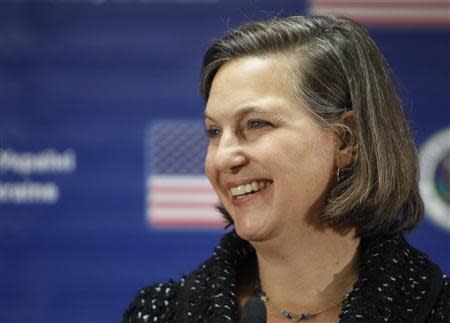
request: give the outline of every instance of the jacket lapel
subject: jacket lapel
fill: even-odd
[[[424,322],[438,295],[441,284],[442,275],[438,267],[432,263],[407,243],[402,235],[368,239],[362,240],[359,278],[352,291],[341,316],[341,323],[364,322],[379,323],[377,322],[416,323]]]

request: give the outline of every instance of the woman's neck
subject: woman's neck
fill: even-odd
[[[343,234],[327,229],[323,231],[312,231],[296,232],[296,234],[284,234],[270,241],[252,243],[256,250],[261,288],[270,299],[271,306],[274,308],[314,313],[319,312],[341,302],[356,280],[358,273],[358,254],[359,238],[355,238],[354,230]]]

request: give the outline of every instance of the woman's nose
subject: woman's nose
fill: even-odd
[[[220,141],[216,151],[215,158],[215,163],[217,168],[222,172],[236,174],[244,166],[248,164],[248,160],[244,152],[243,147],[236,135],[227,134],[223,134]]]

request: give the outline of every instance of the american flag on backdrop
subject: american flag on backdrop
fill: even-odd
[[[204,160],[208,142],[203,130],[202,122],[188,121],[176,121],[170,120],[155,122],[149,126],[146,143],[148,160],[147,161],[147,201],[146,216],[152,227],[163,228],[207,228],[224,227],[224,222],[219,212],[215,209],[218,199],[204,172]]]
[[[345,0],[310,0],[310,14],[315,15],[323,15],[344,16],[352,18],[368,26],[395,26],[416,27],[427,26],[446,27],[450,26],[450,0]]]

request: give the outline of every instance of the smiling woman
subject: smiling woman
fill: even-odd
[[[214,78],[205,113],[206,128],[212,133],[206,161],[206,172],[225,209],[231,214],[237,232],[240,237],[253,242],[275,239],[288,239],[286,229],[296,225],[300,230],[306,226],[305,220],[316,218],[323,208],[327,196],[335,181],[334,172],[336,164],[341,168],[348,166],[350,159],[345,165],[342,158],[335,159],[343,143],[331,128],[321,127],[312,117],[305,107],[294,95],[289,84],[290,72],[288,59],[278,55],[264,57],[247,57],[236,59],[222,66]],[[259,183],[263,184],[259,190]],[[257,186],[256,192],[252,188]]]
[[[417,158],[414,143],[383,57],[363,27],[349,19],[326,17],[289,17],[245,24],[212,44],[205,55],[201,81],[201,92],[205,102],[205,127],[210,140],[205,166],[207,175],[219,198],[224,215],[235,229],[226,234],[212,257],[194,272],[179,281],[151,286],[142,290],[124,315],[124,322],[281,322],[309,320],[313,322],[427,322],[439,323],[450,322],[450,283],[438,267],[407,243],[401,232],[415,227],[422,218],[423,208],[417,185]]]

